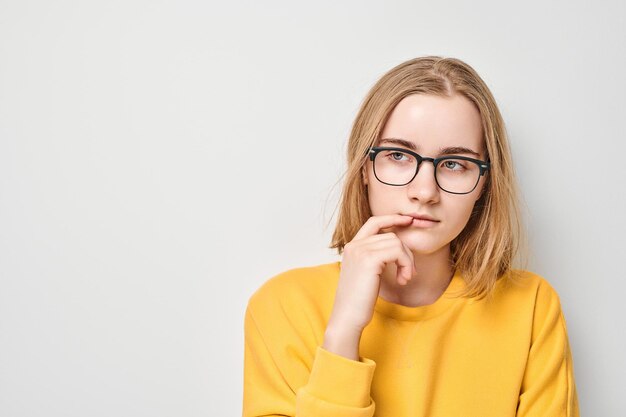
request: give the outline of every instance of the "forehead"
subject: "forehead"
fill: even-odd
[[[474,104],[464,96],[457,94],[451,97],[419,94],[414,94],[403,98],[393,110],[384,127],[380,139],[391,138],[399,138],[413,142],[418,151],[429,155],[444,147],[466,147],[484,155],[484,145],[482,123],[480,113]]]

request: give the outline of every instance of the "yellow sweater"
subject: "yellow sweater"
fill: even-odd
[[[451,297],[451,293],[465,286],[462,276],[455,274],[444,294],[433,304],[415,307],[399,305],[378,297],[372,321],[364,329],[360,343],[360,360],[356,361],[332,353],[322,348],[326,326],[332,309],[341,263],[337,262],[286,271],[268,280],[249,298],[244,325],[245,335],[243,416],[352,417],[502,417],[510,416],[536,417],[578,417],[579,413],[573,366],[565,322],[558,295],[544,278],[523,270],[520,284],[499,279],[493,301]]]

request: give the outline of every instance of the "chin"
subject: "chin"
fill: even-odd
[[[414,254],[419,255],[427,256],[435,253],[442,249],[444,247],[413,247],[409,246],[410,249]]]
[[[413,252],[418,254],[427,255],[434,253],[438,251],[447,246],[447,243],[437,240],[430,239],[422,234],[412,232],[414,233],[398,233],[398,236],[403,243]]]

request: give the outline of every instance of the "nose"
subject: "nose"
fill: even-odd
[[[437,202],[439,199],[440,191],[435,179],[435,166],[429,161],[422,161],[419,166],[418,172],[411,182],[407,186],[407,191],[409,198],[417,200],[424,204]]]

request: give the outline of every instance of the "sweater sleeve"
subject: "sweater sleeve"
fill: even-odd
[[[285,334],[278,338],[271,336],[276,334],[276,327],[271,331],[267,331],[262,324],[263,320],[256,320],[249,306],[245,313],[244,332],[245,343],[244,355],[243,417],[274,416],[311,417],[373,417],[375,405],[370,396],[370,389],[376,363],[368,358],[362,358],[358,361],[351,360],[327,351],[320,346],[314,348],[314,358],[303,358],[304,354],[297,347],[298,343],[289,343],[294,334]],[[281,327],[277,317],[271,319],[275,326]]]
[[[572,358],[565,320],[558,295],[555,291],[546,281],[542,281],[538,288],[534,316],[530,350],[522,382],[517,411],[517,417],[536,417],[543,416],[566,417],[579,417],[579,410]]]

